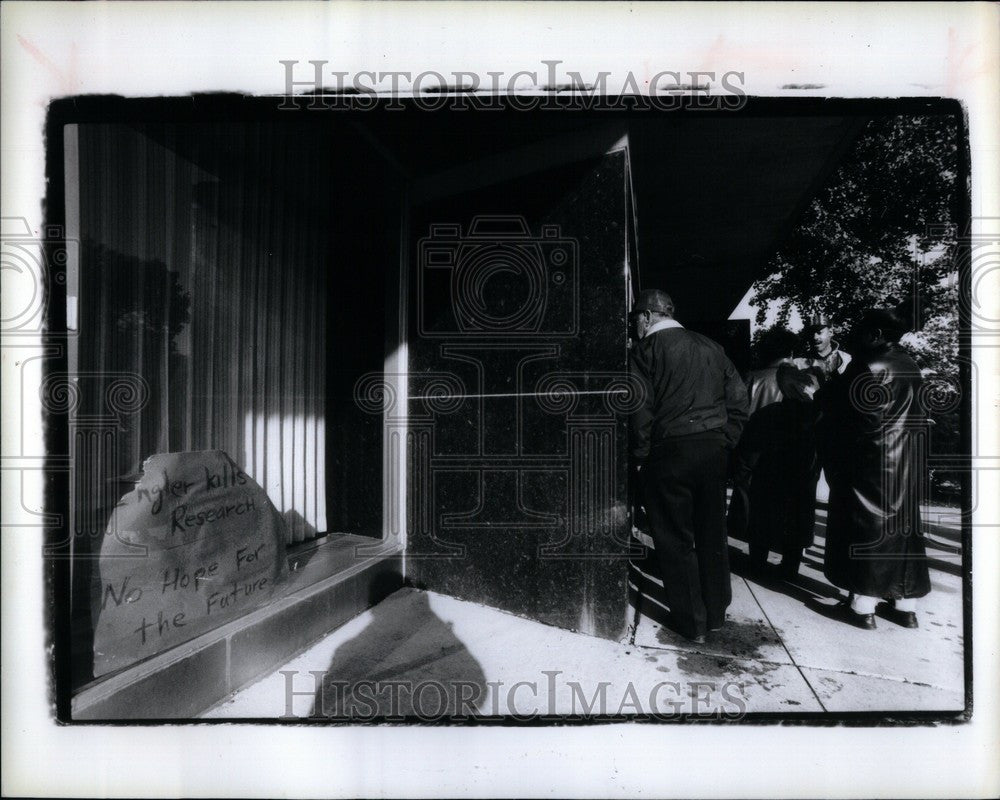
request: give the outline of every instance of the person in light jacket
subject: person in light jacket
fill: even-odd
[[[818,379],[812,372],[798,369],[792,360],[799,338],[782,327],[764,332],[757,347],[758,360],[763,365],[751,372],[749,384],[750,416],[732,459],[733,489],[727,520],[729,536],[748,542],[751,570],[761,575],[766,567],[769,551],[782,554],[781,573],[790,578],[798,572],[803,550],[812,544],[815,524],[815,502],[818,468],[814,432],[816,413],[811,397],[818,385]]]

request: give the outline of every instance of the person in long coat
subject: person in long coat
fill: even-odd
[[[897,342],[907,327],[893,311],[880,309],[867,311],[854,332],[855,354],[839,382],[830,422],[839,433],[834,468],[838,478],[831,482],[824,573],[831,583],[850,592],[849,602],[843,606],[845,620],[861,628],[875,629],[875,610],[880,602],[891,601],[885,615],[905,627],[917,627],[916,600],[930,592],[930,582],[920,519],[921,488],[925,481],[926,414],[921,406],[922,379],[918,367]]]

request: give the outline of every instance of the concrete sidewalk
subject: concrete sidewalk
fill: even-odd
[[[667,717],[688,712],[733,717],[748,713],[961,711],[964,705],[962,602],[957,530],[948,524],[937,525],[929,539],[933,590],[919,608],[920,629],[907,630],[879,617],[877,631],[860,630],[835,619],[832,609],[840,593],[822,577],[822,522],[819,518],[817,546],[808,551],[798,579],[793,582],[733,576],[733,599],[726,627],[698,646],[643,617],[633,646],[585,636],[431,592],[403,589],[329,635],[279,669],[205,714],[205,718],[255,718],[349,716],[356,718],[415,716],[431,719],[458,714],[487,715],[659,714]],[[734,551],[734,570],[739,571],[740,553]],[[746,546],[732,542],[738,552]]]

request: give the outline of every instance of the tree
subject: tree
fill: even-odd
[[[785,326],[794,307],[802,314],[825,313],[841,333],[866,309],[911,299],[919,312],[916,329],[902,340],[926,376],[935,382],[942,412],[935,415],[934,452],[958,452],[957,402],[948,402],[947,394],[959,392],[958,345],[958,283],[955,265],[957,208],[963,188],[958,185],[957,123],[952,116],[887,116],[872,120],[860,134],[825,188],[813,199],[799,223],[767,266],[766,277],[754,283],[757,324],[763,324],[769,303],[778,302],[777,326]],[[940,475],[934,483],[945,488]]]

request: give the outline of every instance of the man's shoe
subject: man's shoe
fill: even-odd
[[[689,625],[682,622],[671,616],[666,620],[666,624],[669,629],[678,635],[694,643],[702,644],[706,641],[704,633],[697,633],[691,632],[697,628],[692,629]]]
[[[866,630],[876,630],[876,625],[874,613],[870,614],[862,614],[854,611],[849,604],[843,604],[841,613],[844,620],[854,626]]]
[[[706,641],[706,635],[703,633],[692,633],[681,628],[675,628],[674,631],[685,639],[696,644],[704,644]]]
[[[788,562],[782,561],[778,568],[778,573],[782,579],[789,580],[793,580],[798,577],[800,566],[800,562]]]
[[[912,611],[902,611],[897,609],[892,605],[880,606],[881,616],[890,621],[902,627],[910,629],[917,629],[919,625],[916,613]]]
[[[893,621],[904,628],[915,629],[919,627],[916,613],[911,611],[900,611],[894,610]]]
[[[748,562],[748,567],[751,575],[760,576],[766,575],[770,570],[770,563],[765,559],[762,560],[758,559],[753,559]]]
[[[876,630],[875,614],[860,614],[851,610],[849,612],[851,616],[850,622],[857,627],[866,630]]]
[[[777,571],[777,567],[769,562],[765,562],[762,564],[754,564],[750,565],[747,577],[751,580],[760,585],[769,586],[773,585],[780,577]]]

